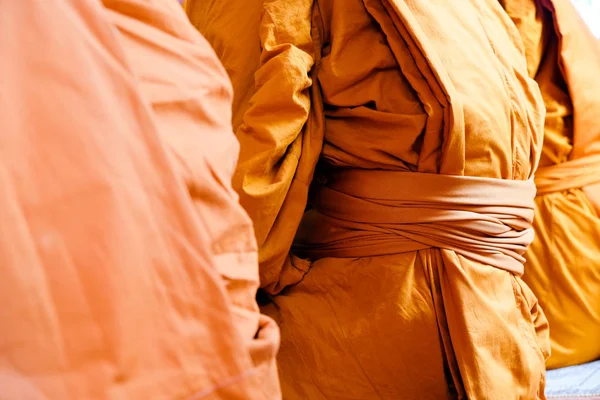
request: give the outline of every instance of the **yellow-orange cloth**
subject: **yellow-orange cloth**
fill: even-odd
[[[489,222],[499,244],[504,233],[511,251],[490,264],[487,256],[491,247],[475,253],[464,247],[468,231],[450,247],[449,234],[428,243],[410,238],[395,251],[384,255],[369,249],[364,256],[339,257],[326,243],[355,234],[365,238],[342,246],[350,252],[363,243],[389,210],[390,225],[406,223],[401,216],[420,177],[438,173],[440,184],[454,186],[454,176],[488,179],[502,187],[501,180],[530,181],[537,167],[541,147],[544,111],[538,87],[528,75],[520,34],[497,0],[465,0],[458,8],[454,2],[358,0],[247,0],[241,1],[189,0],[186,9],[190,19],[213,46],[231,78],[235,92],[232,121],[241,146],[240,161],[233,183],[254,223],[259,247],[261,285],[274,301],[262,309],[277,320],[282,332],[282,345],[278,358],[284,399],[414,399],[477,398],[544,399],[544,361],[548,351],[547,323],[535,297],[514,271],[521,271],[519,254],[526,247],[533,195],[514,198],[510,183],[494,206],[506,207],[506,216],[486,214],[480,207],[468,227]],[[360,195],[362,201],[378,203],[350,210],[343,224],[333,224],[327,213],[342,213],[351,203],[327,193],[330,175],[345,179],[360,173],[362,178],[345,193],[357,195],[363,182],[372,194]],[[396,172],[413,174],[409,188],[389,187],[382,175],[398,180]],[[392,226],[385,233],[390,243],[407,231]],[[527,204],[524,219],[513,210],[520,200]],[[473,244],[482,242],[481,230],[473,230]],[[358,231],[345,223],[363,219]],[[475,190],[461,182],[455,190]],[[449,204],[433,203],[431,207],[448,208]],[[458,226],[448,220],[449,233]],[[322,253],[305,259],[313,251]]]
[[[394,254],[434,248],[450,250],[467,258],[521,275],[523,271],[524,253],[533,239],[532,227],[535,190],[534,181],[503,180],[473,177],[377,170],[363,170],[349,169],[328,174],[326,185],[314,190],[317,194],[311,200],[314,209],[307,212],[303,220],[303,226],[296,239],[300,244],[295,249],[312,259],[323,257],[362,257]]]
[[[600,43],[589,30],[569,0],[503,1],[504,7],[515,22],[523,39],[530,74],[539,84],[547,110],[543,154],[535,179],[537,187],[535,228],[536,236],[526,256],[527,266],[524,278],[539,298],[550,323],[552,354],[547,364],[548,369],[578,364],[600,358],[600,247],[600,96]]]

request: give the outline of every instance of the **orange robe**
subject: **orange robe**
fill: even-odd
[[[361,0],[241,0],[237,1],[189,0],[186,8],[192,22],[212,44],[231,77],[235,93],[233,123],[242,148],[234,185],[254,223],[259,246],[261,287],[271,295],[272,303],[262,308],[279,322],[283,343],[278,357],[284,399],[404,399],[489,398],[524,399],[544,398],[544,363],[548,348],[547,322],[532,293],[520,278],[524,251],[532,239],[534,175],[540,153],[544,112],[540,91],[528,74],[518,31],[496,0],[466,0],[458,7],[452,2]]]
[[[600,121],[600,41],[594,37],[569,0],[503,0],[506,9],[513,19],[522,36],[527,56],[529,72],[539,84],[547,110],[541,167],[536,174],[538,193],[536,200],[535,239],[527,254],[527,271],[524,278],[539,298],[550,323],[552,354],[547,364],[549,369],[582,363],[600,358]]]
[[[9,400],[70,399],[109,400],[134,399],[264,399],[257,385],[265,369],[259,357],[273,350],[278,331],[262,329],[251,344],[246,331],[260,319],[245,295],[256,284],[253,241],[238,239],[249,234],[247,220],[235,205],[227,180],[232,172],[237,150],[227,123],[231,90],[211,49],[196,33],[186,45],[188,55],[204,65],[193,74],[180,67],[153,76],[171,101],[188,93],[171,86],[170,74],[181,72],[195,84],[185,88],[198,99],[170,109],[169,116],[181,115],[176,137],[195,136],[190,142],[197,149],[228,143],[228,147],[213,147],[222,162],[214,162],[201,150],[193,161],[204,169],[174,161],[180,153],[170,132],[164,130],[166,116],[153,110],[137,74],[128,61],[127,47],[101,2],[88,0],[0,2],[0,80],[0,303],[0,398]],[[215,190],[211,197],[191,199],[182,176],[188,181],[203,182],[196,190]],[[223,228],[225,215],[230,219],[234,245],[215,236]],[[196,120],[184,122],[185,108],[191,106]],[[163,23],[171,18],[165,10]]]
[[[231,185],[240,147],[232,131],[231,120],[232,89],[226,73],[210,46],[189,22],[181,6],[171,0],[103,0],[113,22],[120,32],[123,46],[132,69],[139,79],[141,91],[152,105],[162,139],[168,147],[196,205],[196,210],[213,240],[210,244],[215,265],[223,280],[234,307],[235,324],[242,334],[255,363],[255,397],[266,400],[281,398],[275,358],[279,343],[279,330],[272,319],[260,314],[255,298],[259,284],[257,247],[252,222],[238,201],[238,196]],[[210,174],[215,178],[206,179]]]

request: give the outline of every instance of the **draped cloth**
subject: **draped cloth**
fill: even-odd
[[[188,138],[196,150],[215,143],[235,143],[231,130],[227,131],[231,93],[224,71],[207,43],[185,21],[185,16],[174,1],[175,20],[168,5],[161,10],[157,2],[121,3],[124,11],[137,11],[130,25],[185,48],[186,60],[195,59],[204,69],[184,70],[185,60],[171,71],[164,65],[181,55],[166,52],[149,60],[166,67],[151,76],[173,103],[159,112],[154,110],[121,32],[115,26],[107,2],[81,0],[0,2],[0,170],[0,326],[0,399],[257,399],[262,395],[255,385],[272,356],[278,339],[277,329],[248,305],[248,295],[235,297],[234,293],[248,293],[257,282],[256,247],[247,219],[233,204],[235,199],[228,182],[235,164],[236,146],[219,149],[223,164],[213,163],[199,150],[193,160],[206,168],[189,168],[184,175],[183,162],[175,159],[174,131],[164,130],[167,115],[179,121],[175,133]],[[246,250],[227,246],[215,234],[224,227],[223,216],[213,210],[229,210],[237,244]],[[198,190],[210,188],[212,197],[191,199],[188,175],[202,183]],[[150,27],[150,23],[167,25],[189,33],[188,38],[174,37]],[[176,81],[193,85],[177,88]],[[242,234],[251,237],[245,241],[237,241]],[[185,119],[187,109],[195,118]],[[183,74],[175,79],[170,72]]]
[[[585,188],[600,183],[600,155],[589,156],[572,160],[557,164],[547,166],[539,169],[537,173],[535,182],[537,189],[537,193],[540,195],[565,191],[572,189]]]
[[[532,200],[535,194],[531,181],[540,157],[544,109],[538,86],[529,76],[519,33],[497,0],[450,2],[359,0],[239,0],[235,1],[189,0],[185,8],[193,24],[208,39],[226,68],[234,86],[233,125],[240,143],[240,161],[233,180],[240,200],[254,222],[259,251],[261,285],[273,301],[261,308],[280,324],[282,343],[278,359],[283,395],[286,399],[395,399],[486,398],[544,399],[544,361],[548,354],[548,326],[535,297],[520,278],[523,251],[531,239]]]
[[[254,298],[259,285],[257,248],[252,222],[239,203],[237,195],[231,185],[239,151],[239,145],[232,131],[231,122],[232,89],[228,77],[210,46],[188,21],[182,8],[171,0],[102,0],[119,34],[132,70],[138,78],[141,90],[150,103],[163,140],[196,205],[196,212],[213,240],[210,244],[214,265],[221,276],[234,307],[234,324],[242,335],[256,367],[254,382],[255,390],[249,396],[266,400],[281,398],[275,361],[275,357],[279,344],[279,332],[273,320],[261,314]]]
[[[394,254],[433,248],[447,249],[479,262],[520,275],[523,273],[524,253],[533,239],[532,229],[535,189],[534,181],[518,181],[444,175],[377,170],[373,171],[353,169],[335,172],[327,177],[327,184],[319,189],[311,202],[315,207],[315,211],[308,211],[303,221],[311,226],[301,230],[307,237],[296,237],[301,244],[295,247],[298,252],[313,258],[326,256],[337,257],[361,257]],[[332,226],[332,230],[322,230],[321,226]]]
[[[566,0],[510,1],[503,1],[505,8],[516,24],[525,45],[529,74],[538,82],[547,110],[543,155],[535,178],[538,192],[534,227],[536,237],[526,256],[528,268],[524,278],[539,298],[548,316],[551,326],[552,355],[547,364],[549,369],[583,363],[600,358],[600,294],[600,147],[600,122],[597,117],[600,107],[600,41],[594,37],[571,3]]]

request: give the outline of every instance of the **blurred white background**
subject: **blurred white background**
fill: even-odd
[[[596,37],[600,38],[600,0],[572,0],[575,6],[580,12],[583,18],[590,28]]]

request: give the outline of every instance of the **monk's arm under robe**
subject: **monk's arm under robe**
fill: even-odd
[[[117,28],[133,69],[138,76],[143,91],[153,107],[163,142],[167,145],[195,203],[200,221],[211,235],[211,250],[215,265],[222,278],[234,308],[235,324],[248,346],[256,365],[261,371],[256,379],[257,386],[262,392],[258,397],[266,399],[280,398],[275,358],[279,342],[278,329],[273,321],[260,313],[254,297],[259,286],[257,249],[252,222],[238,202],[238,196],[230,185],[238,157],[239,147],[231,127],[231,110],[232,90],[227,75],[209,44],[189,23],[184,12],[178,4],[171,0],[154,0],[141,3],[129,0],[104,0],[105,4]],[[204,179],[208,175],[215,179]]]
[[[251,7],[246,0],[230,1],[192,1],[187,2],[187,11],[193,24],[210,40],[232,78],[238,100],[234,105],[234,128],[241,147],[239,165],[233,185],[240,194],[240,201],[249,214],[254,223],[259,249],[261,287],[272,293],[276,293],[286,286],[300,281],[308,269],[308,263],[288,253],[307,203],[308,190],[322,146],[322,120],[319,113],[311,113],[311,107],[320,108],[317,87],[311,87],[311,72],[315,63],[312,26],[313,2],[308,0],[278,1],[264,1],[262,5]],[[220,8],[228,8],[221,13],[228,18],[213,20],[206,17],[218,14]],[[262,9],[262,18],[252,13]],[[241,99],[250,99],[247,108]],[[247,70],[239,71],[242,66],[247,66]]]

